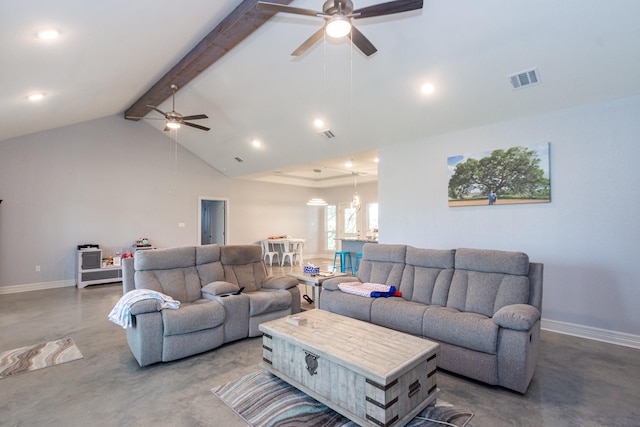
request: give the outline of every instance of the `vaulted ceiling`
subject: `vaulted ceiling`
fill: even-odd
[[[356,25],[379,50],[368,58],[345,41],[322,40],[300,58],[289,54],[322,25],[320,18],[278,14],[267,21],[248,1],[184,0],[178,3],[159,0],[92,2],[44,1],[0,2],[0,140],[116,114],[150,103],[165,111],[171,110],[169,79],[174,66],[213,37],[221,54],[209,66],[201,64],[174,76],[180,87],[176,95],[176,110],[185,115],[204,113],[211,118],[197,122],[213,129],[207,132],[185,127],[177,132],[178,142],[227,176],[314,186],[332,186],[355,170],[375,178],[375,149],[396,143],[417,140],[441,133],[614,98],[640,94],[640,54],[638,49],[640,4],[637,0],[580,0],[520,2],[509,0],[424,0],[424,9],[385,17],[357,20]],[[507,75],[537,67],[540,84],[514,91]],[[38,40],[37,31],[50,27],[60,30],[60,37],[51,41]],[[292,0],[292,6],[321,10],[323,0]],[[328,138],[312,126],[314,118],[321,117],[336,137]],[[42,91],[46,97],[38,103],[27,102],[27,94]],[[134,125],[163,128],[162,121],[142,120]],[[382,2],[375,0],[353,0],[357,9]],[[432,83],[436,90],[429,96],[420,92],[421,84]],[[239,5],[244,12],[246,28],[238,28]],[[249,34],[241,41],[232,39],[230,30]],[[225,29],[215,37],[209,33],[217,27]],[[144,98],[156,88],[159,98]],[[345,168],[344,163],[353,158],[354,169]],[[252,146],[255,139],[262,142],[260,149]]]

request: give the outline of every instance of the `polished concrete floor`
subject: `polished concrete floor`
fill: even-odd
[[[262,354],[260,337],[228,344],[209,352],[178,361],[140,368],[130,354],[123,329],[108,321],[106,316],[122,294],[120,284],[90,286],[84,289],[66,288],[0,295],[0,351],[12,349],[69,336],[73,338],[85,357],[81,360],[0,380],[0,426],[247,426],[209,391],[213,387],[259,369]],[[627,348],[543,331],[540,358],[531,386],[525,395],[486,385],[444,372],[438,372],[440,398],[475,413],[471,426],[640,426],[640,350]],[[274,272],[283,271],[274,267]]]

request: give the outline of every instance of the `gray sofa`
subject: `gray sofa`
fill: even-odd
[[[404,245],[365,244],[357,277],[339,277],[324,281],[319,303],[319,308],[433,340],[440,344],[438,367],[493,385],[498,385],[523,393],[527,390],[535,369],[539,351],[543,272],[543,264],[530,262],[525,253],[474,249],[440,250],[416,248]],[[401,297],[369,298],[342,292],[339,288],[339,283],[352,281],[393,285],[402,293]]]
[[[133,326],[126,330],[127,341],[135,358],[141,366],[174,360],[213,349],[227,342],[262,335],[257,326],[262,322],[300,312],[300,294],[295,279],[285,276],[269,276],[262,258],[262,249],[256,245],[200,246],[138,251],[133,259],[123,259],[123,290],[125,294],[134,289],[148,289],[160,292],[181,302],[178,310],[169,309],[161,310],[159,301],[150,299],[136,302],[131,308]],[[244,288],[240,294],[235,293]]]

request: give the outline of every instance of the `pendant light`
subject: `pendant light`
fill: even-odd
[[[361,208],[361,202],[360,197],[357,191],[357,177],[358,173],[357,172],[353,172],[354,176],[354,192],[351,203],[351,208],[356,210],[358,212]]]
[[[312,206],[326,206],[329,204],[322,198],[313,198],[307,202],[307,205]],[[314,169],[313,172],[317,174],[321,173],[323,171],[320,169]]]

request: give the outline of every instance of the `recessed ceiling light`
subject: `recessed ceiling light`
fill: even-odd
[[[35,101],[33,102],[39,101],[43,99],[45,95],[42,93],[34,93],[30,95],[29,94],[28,99],[31,101]]]
[[[51,40],[55,39],[59,36],[59,32],[56,30],[52,29],[49,29],[38,32],[38,36],[39,38],[45,40]]]
[[[256,148],[260,148],[262,145],[261,141],[257,139],[255,139],[252,141],[252,145]]]
[[[322,119],[318,118],[316,118],[313,123],[314,125],[317,129],[322,129],[325,127],[325,123]]]
[[[377,163],[379,163],[379,159],[377,156],[375,159],[374,157],[374,162]]]
[[[421,86],[421,92],[424,94],[429,95],[434,93],[435,89],[434,85],[430,83],[426,83]]]

